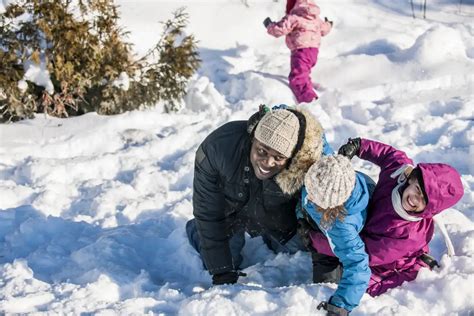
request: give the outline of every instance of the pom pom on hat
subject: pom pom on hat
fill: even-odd
[[[323,209],[335,208],[344,204],[350,196],[354,188],[356,175],[350,161],[347,157],[340,155],[331,155],[329,156],[322,156],[320,160],[315,163],[309,168],[304,181],[309,199],[318,206]]]
[[[299,121],[295,114],[287,110],[276,110],[269,112],[261,119],[256,128],[254,136],[257,140],[288,158],[290,158],[298,140],[298,135],[300,126]]]

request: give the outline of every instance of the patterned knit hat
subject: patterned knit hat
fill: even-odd
[[[305,177],[305,184],[309,199],[318,206],[323,209],[333,208],[344,204],[350,196],[355,185],[355,172],[350,161],[347,157],[340,155],[333,155],[329,156],[322,156],[320,160],[313,164],[309,169]]]
[[[265,114],[256,127],[254,136],[257,140],[288,158],[290,158],[297,143],[300,124],[298,119],[295,114],[287,110],[275,110]]]

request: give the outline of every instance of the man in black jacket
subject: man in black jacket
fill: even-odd
[[[242,261],[241,251],[245,242],[245,231],[253,237],[262,236],[268,247],[277,252],[284,251],[292,253],[305,248],[296,234],[297,223],[295,211],[306,171],[321,155],[324,147],[325,154],[332,151],[325,141],[321,125],[310,113],[301,109],[279,109],[269,110],[261,107],[260,111],[254,115],[248,121],[236,121],[225,124],[214,131],[206,138],[197,150],[195,162],[193,203],[195,219],[190,220],[185,227],[191,244],[200,254],[205,266],[213,277],[213,284],[236,283],[239,276],[238,268]]]

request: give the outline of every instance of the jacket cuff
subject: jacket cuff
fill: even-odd
[[[225,249],[219,248],[205,249],[201,248],[201,255],[204,263],[210,274],[215,275],[213,274],[218,274],[236,270],[232,261],[232,256],[229,247],[222,247]]]

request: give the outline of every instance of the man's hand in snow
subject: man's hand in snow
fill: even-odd
[[[235,284],[240,276],[246,276],[246,274],[242,272],[238,271],[228,271],[230,272],[226,272],[219,274],[214,274],[212,278],[213,282],[213,285],[231,284]]]

